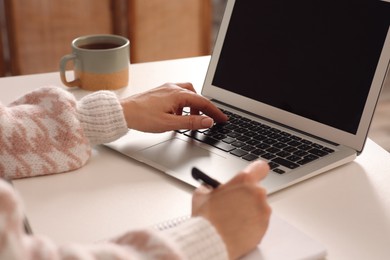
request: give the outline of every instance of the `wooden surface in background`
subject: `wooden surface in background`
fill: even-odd
[[[211,0],[68,0],[64,1],[42,0],[27,1],[23,0],[0,0],[4,2],[10,50],[10,64],[6,64],[12,75],[19,75],[45,72],[58,71],[60,60],[62,56],[71,52],[70,44],[73,39],[81,35],[109,33],[121,35],[130,38],[130,58],[132,63],[198,56],[210,54],[211,24]]]
[[[211,16],[211,1],[209,0],[140,0],[129,0],[129,37],[132,49],[131,58],[131,62],[140,62],[160,60],[180,58],[194,56],[206,55],[210,54],[211,28],[212,23]]]
[[[10,50],[13,75],[53,71],[58,70],[59,65],[59,61],[62,56],[71,52],[70,44],[73,39],[79,36],[87,34],[108,33],[112,33],[112,24],[110,6],[110,0],[85,0],[81,1],[75,0],[58,1],[46,0],[36,0],[32,1],[18,0],[5,0],[6,13],[8,22],[8,29],[10,41]]]

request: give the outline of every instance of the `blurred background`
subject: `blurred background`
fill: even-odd
[[[28,1],[22,0],[0,0],[0,62],[0,75],[5,76],[38,73],[58,70],[58,62],[62,56],[70,52],[70,44],[73,39],[79,36],[89,34],[117,34],[129,38],[131,43],[130,55],[131,63],[135,63],[206,55],[210,54],[224,9],[226,4],[226,0],[113,0],[71,0],[63,1],[41,0]]]
[[[65,1],[39,0],[30,1],[22,0],[0,0],[0,77],[57,71],[60,58],[71,51],[70,44],[73,39],[79,36],[89,34],[116,34],[124,36],[130,39],[130,63],[136,63],[207,55],[211,54],[227,0],[97,0],[69,0]],[[389,77],[381,95],[369,135],[372,139],[390,152],[390,82]]]

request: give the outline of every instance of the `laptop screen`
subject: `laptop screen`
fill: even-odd
[[[236,0],[219,58],[212,84],[218,87],[324,124],[354,134],[356,133],[388,30],[390,22],[390,3],[385,1],[365,0],[336,0],[330,1],[308,0],[301,1],[281,0],[264,0],[258,1]]]

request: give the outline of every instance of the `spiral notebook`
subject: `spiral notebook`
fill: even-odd
[[[282,259],[297,260],[301,259],[310,260],[325,259],[327,252],[325,246],[321,243],[310,237],[295,227],[280,218],[274,214],[271,215],[270,224],[268,230],[262,241],[257,248],[241,259],[242,260],[284,260]],[[176,218],[158,224],[154,227],[159,230],[163,230],[171,228],[189,219],[189,215]]]

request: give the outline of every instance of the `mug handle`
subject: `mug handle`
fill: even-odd
[[[66,78],[66,65],[69,61],[74,60],[78,57],[74,54],[69,54],[64,56],[63,56],[60,61],[60,74],[61,80],[63,83],[65,85],[69,87],[73,87],[77,86],[80,87],[81,83],[80,79],[75,79],[72,81],[67,81]]]

